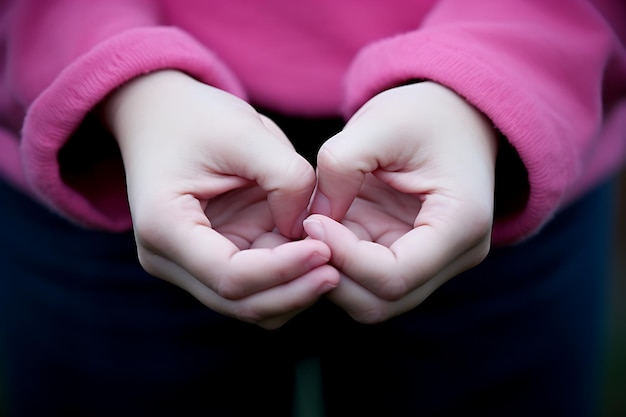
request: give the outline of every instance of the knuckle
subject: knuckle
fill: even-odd
[[[475,266],[484,260],[491,250],[491,236],[493,220],[491,215],[481,211],[481,212],[472,217],[472,221],[469,227],[470,227],[471,233],[467,236],[471,239],[472,249],[470,253],[470,260],[473,266]]]
[[[246,304],[242,304],[236,311],[234,316],[237,320],[249,323],[256,324],[261,322],[265,317],[259,312],[254,308]]]
[[[406,295],[408,291],[407,280],[401,276],[394,274],[386,277],[381,280],[381,285],[376,292],[376,295],[386,301],[396,301],[402,298]]]
[[[239,274],[232,271],[232,269],[228,268],[224,270],[214,270],[213,273],[214,290],[218,296],[224,299],[232,301],[240,300],[249,294],[245,290],[245,279]]]
[[[276,319],[268,319],[266,320],[262,320],[257,323],[256,324],[260,327],[265,330],[270,330],[268,331],[276,330],[280,328],[287,323],[287,320],[283,319],[280,320]]]
[[[152,221],[148,217],[140,221],[133,220],[133,225],[137,251],[138,260],[143,269],[152,275],[159,276],[160,267],[161,263],[159,254],[162,252],[160,248],[161,236],[162,233],[157,222]]]
[[[295,154],[292,158],[286,165],[279,167],[274,167],[271,177],[267,177],[270,181],[266,182],[269,190],[276,190],[289,193],[302,190],[311,190],[314,186],[316,179],[315,173],[313,167],[299,155]]]
[[[317,156],[317,166],[325,169],[332,170],[339,168],[343,165],[341,156],[338,152],[337,147],[332,145],[333,144],[329,142],[325,142],[319,150]]]
[[[317,156],[317,168],[336,175],[350,173],[361,172],[363,173],[370,172],[377,167],[378,162],[376,158],[372,153],[371,149],[366,151],[360,152],[355,158],[355,149],[346,138],[339,134],[322,145]]]
[[[159,241],[159,236],[160,234],[158,224],[154,221],[150,219],[142,218],[138,219],[133,219],[133,226],[136,239],[138,245],[150,247],[154,246],[154,243]]]
[[[491,249],[490,234],[474,248],[470,256],[470,267],[474,267],[481,263],[488,255]]]
[[[389,319],[391,316],[388,310],[384,304],[379,304],[368,309],[356,312],[350,313],[350,316],[357,322],[363,324],[376,324],[381,323]]]
[[[291,184],[295,188],[307,188],[313,186],[316,180],[313,168],[310,164],[299,155],[295,155],[289,164],[285,173],[285,178],[289,179],[288,184]]]
[[[152,252],[142,247],[138,247],[137,253],[139,265],[149,274],[156,277],[162,277],[162,272],[160,266],[160,262],[158,262],[158,257]]]
[[[133,228],[136,240],[138,245],[149,249],[154,252],[158,252],[160,247],[167,241],[168,234],[164,226],[162,219],[168,219],[168,215],[158,208],[159,204],[153,204],[151,208],[147,209],[142,209],[138,215],[133,216]]]
[[[234,301],[238,300],[244,297],[246,294],[240,287],[236,282],[232,282],[232,280],[218,279],[217,283],[216,290],[217,295],[224,299]]]

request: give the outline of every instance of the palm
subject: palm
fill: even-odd
[[[315,181],[314,169],[295,152],[289,141],[276,125],[239,98],[198,81],[178,71],[157,71],[130,81],[103,103],[102,117],[117,140],[124,160],[128,192],[139,258],[143,267],[154,276],[160,277],[188,291],[207,306],[226,315],[250,322],[275,327],[314,302],[338,282],[338,273],[327,264],[331,251],[325,243],[312,240],[289,241],[281,235],[293,238],[302,236],[302,221]]]
[[[413,229],[413,224],[422,204],[417,197],[402,193],[379,180],[372,174],[367,174],[358,194],[341,223],[354,233],[360,240],[373,242],[388,248],[401,237]]]
[[[430,81],[389,89],[370,99],[349,121],[343,131],[324,143],[317,157],[317,187],[311,207],[314,213],[304,225],[311,238],[322,240],[331,248],[331,264],[342,272],[342,281],[338,288],[329,293],[329,297],[359,322],[379,322],[412,309],[447,280],[482,261],[489,250],[493,213],[493,187],[497,144],[492,126],[477,110],[451,90]]]
[[[260,248],[272,248],[291,241],[278,232],[267,199],[267,193],[256,184],[227,192],[204,202],[204,211],[215,230],[229,240],[240,250]]]
[[[424,195],[403,193],[377,178],[375,174],[370,173],[365,175],[364,181],[348,210],[339,224],[324,216],[316,215],[310,217],[324,223],[324,239],[331,247],[332,255],[331,264],[339,270],[342,276],[340,286],[327,296],[359,322],[372,323],[383,321],[415,307],[456,272],[456,262],[461,262],[461,269],[465,267],[464,255],[452,261],[438,253],[437,235],[432,234],[433,227],[419,223],[420,212],[427,209]],[[401,180],[404,174],[385,172],[385,181],[392,179]],[[442,211],[447,211],[442,204]]]

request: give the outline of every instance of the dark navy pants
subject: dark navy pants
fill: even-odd
[[[113,234],[82,230],[53,214],[6,185],[0,183],[0,368],[7,416],[243,416],[254,415],[291,416],[295,364],[303,358],[320,358],[326,416],[576,416],[593,416],[602,360],[611,213],[611,187],[604,184],[559,214],[539,234],[520,245],[494,249],[481,265],[449,281],[415,310],[380,325],[357,325],[336,307],[324,302],[305,312],[277,331],[268,331],[216,315],[180,289],[146,274],[137,263],[132,233]]]

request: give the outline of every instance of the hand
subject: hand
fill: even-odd
[[[496,144],[494,129],[480,113],[456,94],[442,86],[429,82],[425,82],[396,88],[383,92],[366,103],[350,120],[344,130],[326,142],[318,154],[318,183],[311,209],[315,214],[304,222],[305,229],[309,236],[326,243],[331,249],[331,264],[341,271],[342,277],[339,287],[328,294],[329,298],[344,309],[357,321],[367,323],[380,322],[414,308],[447,280],[482,261],[489,251],[492,222]]]
[[[309,239],[290,241],[302,237],[302,224],[315,182],[314,169],[296,152],[277,126],[240,99],[175,71],[164,71],[147,75],[132,81],[113,94],[103,105],[101,116],[118,141],[123,156],[127,179],[128,194],[140,262],[147,271],[186,290],[215,311],[268,328],[278,327],[318,299],[321,295],[338,284],[338,272],[326,264],[331,255],[328,246],[322,242]]]

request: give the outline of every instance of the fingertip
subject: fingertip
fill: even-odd
[[[330,259],[330,253],[323,251],[327,253],[324,253],[319,251],[315,251],[310,255],[304,263],[309,269],[313,269],[317,267],[321,266],[327,263]]]
[[[319,287],[318,292],[319,296],[327,293],[337,288],[338,284],[333,282],[327,281]]]
[[[339,285],[341,278],[339,271],[335,268],[329,265],[324,265],[326,266],[319,267],[324,269],[323,271],[325,275],[324,280],[320,284],[318,288],[318,295],[322,295],[327,293],[337,288]]]
[[[309,217],[303,221],[303,225],[304,229],[310,237],[314,239],[323,241],[326,236],[325,229],[320,221],[314,217]]]

